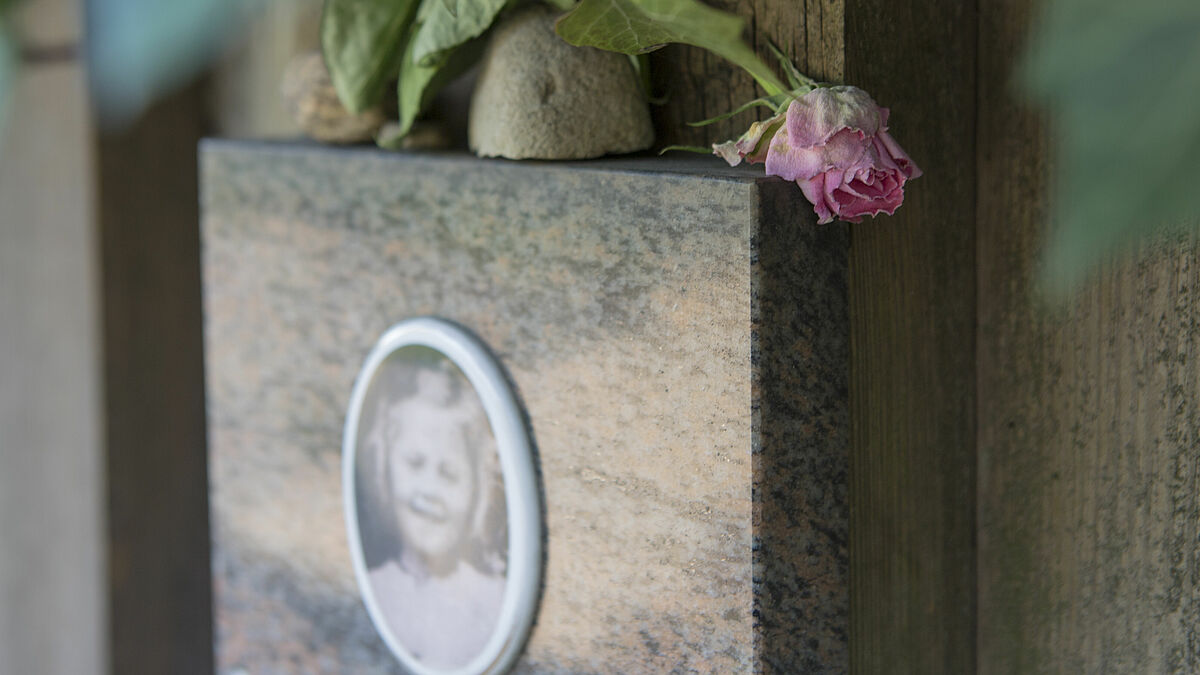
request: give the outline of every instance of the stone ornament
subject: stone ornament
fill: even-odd
[[[638,77],[627,56],[594,48],[570,46],[555,33],[554,24],[559,12],[539,5],[520,12],[498,26],[484,55],[470,108],[468,131],[470,147],[480,156],[519,159],[583,159],[648,149],[655,139],[648,105]]]
[[[376,631],[407,671],[417,675],[495,675],[507,671],[523,649],[536,611],[542,571],[542,515],[532,451],[520,407],[499,365],[480,342],[457,325],[435,318],[418,318],[399,323],[384,334],[368,356],[353,390],[343,438],[343,503],[351,553],[360,592]]]
[[[311,50],[299,54],[291,59],[282,77],[281,92],[285,108],[304,133],[315,140],[332,143],[358,143],[372,140],[385,121],[384,113],[381,107],[375,107],[358,114],[351,114],[339,100],[320,50]]]

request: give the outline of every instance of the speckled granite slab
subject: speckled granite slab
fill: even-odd
[[[460,322],[488,341],[512,376],[530,416],[541,463],[548,535],[544,593],[536,626],[517,673],[813,673],[847,671],[847,558],[848,334],[845,227],[818,226],[795,186],[711,161],[640,159],[568,164],[526,163],[263,143],[207,142],[201,150],[207,377],[219,669],[223,673],[399,673],[359,600],[342,521],[339,463],[341,429],[352,383],[366,353],[385,329],[403,318],[433,314]]]

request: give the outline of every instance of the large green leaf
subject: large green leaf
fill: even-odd
[[[417,20],[421,25],[414,38],[413,49],[413,59],[417,64],[431,65],[436,64],[444,52],[480,35],[490,27],[498,14],[509,0],[428,0],[422,3]]]
[[[725,58],[749,72],[771,97],[787,90],[775,74],[742,39],[744,23],[741,18],[712,8],[693,0],[583,0],[576,8],[558,21],[556,30],[565,41],[576,46],[588,46],[629,54],[640,54],[652,51],[668,43],[681,43],[703,48]]]
[[[326,0],[321,25],[321,40],[323,53],[339,98],[350,111],[358,113],[380,102],[388,81],[397,75],[403,55],[406,32],[412,22],[419,0]]]
[[[398,83],[399,127],[396,133],[385,139],[380,139],[380,144],[385,147],[397,147],[401,139],[409,132],[418,116],[432,101],[436,94],[456,77],[462,74],[477,62],[482,54],[485,43],[484,38],[476,38],[442,53],[439,59],[433,64],[423,65],[416,61],[411,42],[405,49]],[[441,2],[441,0],[426,0],[430,2]]]
[[[1054,222],[1046,253],[1046,280],[1065,291],[1114,250],[1160,230],[1200,226],[1200,78],[1200,3],[1195,0],[1158,0],[1144,4],[1122,0],[1052,0],[1033,41],[1024,78],[1029,90],[1050,106],[1054,114],[1057,173],[1053,206]]]

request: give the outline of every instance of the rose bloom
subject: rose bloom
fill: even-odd
[[[903,187],[907,180],[922,175],[920,170],[887,132],[888,110],[877,105],[865,91],[854,87],[840,86],[814,89],[788,106],[785,123],[770,141],[765,162],[766,173],[797,182],[807,198],[813,203],[820,223],[830,223],[835,216],[850,222],[859,223],[864,215],[892,214],[904,199]]]
[[[907,180],[922,175],[920,170],[887,132],[888,110],[877,105],[865,91],[851,86],[820,87],[791,102],[785,113],[754,124],[748,132],[736,141],[714,145],[714,152],[734,165],[743,159],[752,163],[765,162],[765,173],[796,181],[814,207],[821,224],[832,222],[834,217],[858,224],[864,215],[892,214],[904,199],[903,187]]]

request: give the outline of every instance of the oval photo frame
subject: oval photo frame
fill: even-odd
[[[343,504],[351,555],[360,592],[374,626],[394,656],[414,675],[498,675],[512,666],[523,649],[536,614],[542,571],[542,515],[532,447],[516,396],[495,359],[481,341],[454,323],[426,316],[404,321],[386,331],[366,358],[352,391],[342,443]],[[506,537],[499,528],[502,515]]]

